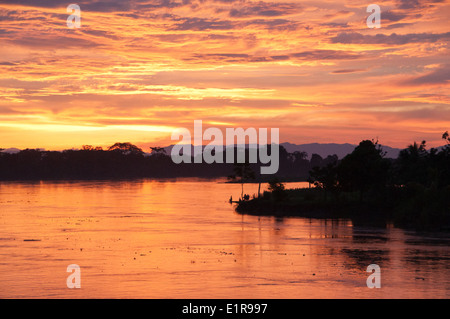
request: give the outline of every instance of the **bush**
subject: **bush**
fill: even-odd
[[[269,182],[269,191],[271,191],[273,198],[276,201],[280,201],[286,198],[286,196],[285,185],[278,180],[278,179],[275,178],[270,181]]]

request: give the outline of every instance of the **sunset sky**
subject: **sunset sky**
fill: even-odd
[[[450,128],[450,0],[320,1],[172,0],[104,0],[98,1],[0,0],[0,147],[63,149],[84,145],[108,146],[116,142],[131,142],[144,147],[169,145],[172,131],[178,127],[192,128],[193,120],[203,120],[204,127],[280,128],[280,142],[303,143],[357,143],[363,139],[379,139],[381,144],[402,148],[414,141],[427,140],[429,146],[442,146],[441,134]],[[371,29],[366,26],[366,7],[374,2],[381,7],[381,29]],[[67,5],[77,3],[81,9],[81,29],[71,29],[66,26]]]

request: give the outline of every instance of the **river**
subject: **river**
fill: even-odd
[[[353,224],[351,220],[323,220],[317,219],[260,217],[237,214],[228,199],[238,199],[242,185],[194,179],[156,181],[148,180],[126,181],[0,182],[0,298],[450,298],[450,238],[449,234],[417,233],[396,228],[389,225],[372,227]],[[370,274],[366,271],[369,264],[379,264],[381,272],[381,288],[367,288],[366,280]],[[69,289],[66,284],[69,264],[80,265],[81,289]],[[245,184],[245,193],[257,193],[258,184]],[[287,187],[302,187],[305,183],[287,183]]]

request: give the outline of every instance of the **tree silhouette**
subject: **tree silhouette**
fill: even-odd
[[[384,153],[376,141],[364,140],[357,146],[353,152],[344,157],[339,165],[337,173],[340,186],[341,186],[349,190],[358,190],[359,192],[360,201],[362,201],[364,193],[369,189],[384,189],[387,179],[388,174],[389,162],[383,159]]]
[[[310,164],[312,168],[316,167],[320,167],[322,165],[323,159],[320,155],[313,153],[311,157]]]
[[[151,151],[151,154],[154,155],[158,156],[162,155],[166,155],[166,150],[164,148],[160,147],[150,147]]]
[[[274,177],[268,182],[269,186],[268,189],[272,194],[274,198],[275,201],[279,201],[283,200],[286,196],[285,187],[286,186],[277,179],[279,178]]]
[[[447,131],[442,135],[442,139],[444,139],[447,143],[448,144],[450,145],[450,137],[448,131]]]
[[[255,174],[253,170],[251,168],[249,162],[244,162],[246,163],[235,163],[233,168],[234,174],[229,176],[228,177],[229,180],[238,181],[241,183],[241,198],[245,197],[244,196],[244,183],[250,179],[255,179]]]
[[[326,201],[327,199],[328,192],[333,192],[337,190],[339,185],[338,178],[338,172],[337,161],[330,163],[323,167],[315,166],[310,172],[310,176],[307,181],[311,184],[314,184],[316,188],[320,188],[324,190],[324,197]]]
[[[308,155],[306,152],[300,151],[294,151],[293,153],[289,153],[287,158],[293,162],[298,162],[298,161],[306,159]]]
[[[420,145],[415,142],[400,152],[396,163],[397,167],[398,181],[403,185],[414,182],[415,183],[426,184],[426,182],[429,178],[428,173],[428,158],[427,160],[429,154],[426,149],[426,142],[422,141]]]
[[[116,143],[108,148],[108,151],[117,151],[121,153],[126,155],[130,154],[137,155],[141,155],[144,153],[142,149],[128,142],[124,143]]]

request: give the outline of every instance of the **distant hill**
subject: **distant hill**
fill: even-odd
[[[21,151],[20,149],[14,148],[7,148],[9,149],[5,149],[0,152],[2,152],[11,154],[15,154]]]
[[[347,143],[343,144],[329,143],[323,144],[319,143],[301,144],[294,144],[286,142],[280,144],[290,153],[297,151],[302,151],[308,153],[308,158],[310,158],[313,153],[317,154],[324,158],[329,155],[337,155],[339,159],[341,159],[353,151],[357,145],[349,144]],[[399,153],[401,149],[391,147],[382,145],[382,149],[386,152],[386,158],[397,158]]]
[[[308,159],[310,159],[312,154],[317,154],[324,158],[330,155],[336,154],[340,160],[347,155],[352,152],[357,145],[346,143],[342,144],[332,143],[319,143],[299,144],[295,144],[286,142],[279,145],[283,146],[290,154],[296,151],[302,151],[308,154]],[[397,158],[399,153],[401,149],[389,147],[389,146],[382,145],[382,149],[386,152],[386,158]],[[2,151],[1,152],[13,154],[20,152],[22,150],[15,148],[9,148]],[[167,155],[170,155],[172,149],[175,145],[170,145],[164,148]],[[145,151],[144,156],[149,156],[152,154]],[[249,147],[256,147],[258,146],[253,144]],[[442,146],[436,149],[440,150],[444,147]],[[38,150],[45,151],[42,148]],[[192,155],[193,153],[193,147],[192,149]]]
[[[330,155],[336,154],[340,160],[341,159],[353,151],[357,145],[346,143],[345,144],[329,143],[322,144],[320,143],[298,144],[294,144],[287,142],[279,144],[282,146],[290,153],[297,151],[302,151],[308,153],[308,159],[310,159],[312,154],[317,154],[324,158]],[[397,158],[399,153],[401,149],[394,148],[387,146],[382,146],[382,148],[386,153],[386,158]],[[174,145],[171,145],[163,148],[169,156]],[[251,145],[251,147],[255,147],[255,145]]]

